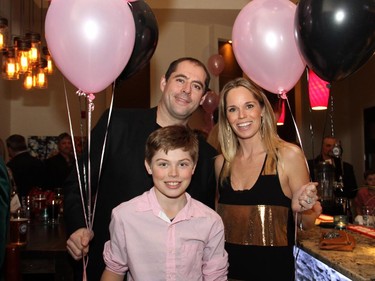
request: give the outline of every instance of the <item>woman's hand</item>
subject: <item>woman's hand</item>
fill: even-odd
[[[316,186],[317,188],[318,183],[314,182],[310,182],[302,186],[293,194],[292,203],[292,208],[294,212],[304,212],[304,211],[312,209],[312,208],[318,200],[317,191]]]
[[[316,186],[317,188],[318,183],[314,182],[311,182],[302,187],[303,191],[302,192],[298,198],[298,200],[300,207],[300,212],[312,209],[315,205],[318,200],[317,191]]]
[[[322,208],[321,204],[318,200],[317,191],[316,186],[319,185],[315,182],[313,183],[309,183],[303,186],[303,190],[298,199],[300,207],[299,214],[301,215],[302,225],[303,229],[309,229],[315,225],[315,221],[319,216],[322,212]]]

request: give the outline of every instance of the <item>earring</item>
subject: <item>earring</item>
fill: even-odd
[[[229,125],[227,123],[227,142],[228,146],[229,146],[231,135],[231,129]]]
[[[264,122],[263,115],[261,115],[261,124],[260,129],[261,137],[263,140],[264,136]]]

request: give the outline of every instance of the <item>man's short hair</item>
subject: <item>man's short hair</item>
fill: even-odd
[[[68,133],[64,132],[65,133],[61,133],[57,138],[57,142],[60,143],[64,138],[68,138],[71,139],[71,137]]]
[[[6,140],[7,147],[12,149],[13,151],[18,152],[22,151],[27,150],[27,147],[25,137],[21,136],[23,135],[14,134],[14,135],[9,136]]]
[[[181,62],[188,61],[193,63],[199,66],[205,71],[206,77],[204,84],[205,88],[204,89],[204,93],[208,93],[207,92],[209,89],[210,78],[210,74],[207,69],[205,65],[200,61],[197,59],[190,57],[182,57],[172,62],[169,66],[165,74],[165,78],[167,82],[168,81],[172,73],[176,70],[178,66]]]

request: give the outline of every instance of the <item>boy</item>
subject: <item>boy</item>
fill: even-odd
[[[194,199],[186,192],[198,160],[198,140],[194,133],[184,126],[176,125],[161,128],[151,133],[146,143],[145,166],[148,173],[152,176],[154,187],[140,196],[121,204],[112,210],[112,217],[109,229],[111,239],[105,243],[103,255],[106,266],[101,281],[122,281],[126,272],[128,272],[128,280],[227,280],[228,257],[224,249],[224,231],[223,222],[216,212]]]
[[[366,186],[361,187],[358,191],[356,196],[354,200],[354,204],[356,209],[356,214],[359,215],[363,215],[362,210],[363,206],[369,206],[373,211],[375,208],[375,170],[368,170],[364,173],[365,185]]]

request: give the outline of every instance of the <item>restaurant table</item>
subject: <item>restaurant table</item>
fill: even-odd
[[[40,222],[30,222],[28,230],[27,245],[19,248],[20,265],[22,277],[23,280],[44,280],[65,281],[69,281],[73,280],[73,272],[69,255],[66,248],[66,238],[65,227],[63,223],[55,224],[57,225],[44,224]]]
[[[336,271],[346,277],[345,280],[362,281],[371,281],[375,280],[375,237],[371,237],[369,232],[367,233],[360,233],[357,231],[352,231],[361,227],[352,225],[352,229],[346,229],[346,231],[354,237],[356,241],[356,247],[351,251],[323,250],[319,248],[319,239],[322,235],[322,231],[330,231],[333,229],[327,229],[317,226],[310,230],[306,231],[299,231],[298,238],[297,248],[301,249],[311,257],[323,263],[329,267],[323,269],[315,266],[314,260],[306,256],[297,258],[297,270],[300,263],[306,265],[302,267],[303,272],[300,274],[301,278],[296,278],[299,280],[342,280],[340,279],[332,279],[323,275],[327,275],[327,268],[328,268],[332,275],[332,271]],[[373,232],[371,228],[367,230]]]

